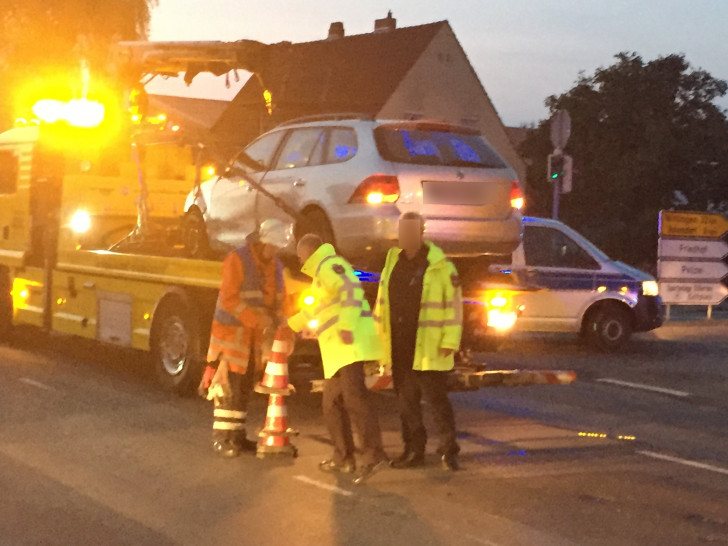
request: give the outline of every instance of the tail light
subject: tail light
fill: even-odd
[[[516,210],[520,210],[524,207],[525,201],[523,194],[520,188],[519,182],[516,180],[511,181],[510,199],[511,207]]]
[[[370,204],[393,203],[397,201],[400,195],[400,188],[398,178],[392,175],[375,174],[368,177],[361,182],[349,199],[349,203],[366,203]]]

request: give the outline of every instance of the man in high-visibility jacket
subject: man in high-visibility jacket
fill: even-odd
[[[208,363],[200,388],[200,394],[214,401],[213,438],[213,450],[220,456],[233,457],[244,451],[256,451],[257,443],[247,439],[245,426],[249,396],[253,386],[255,370],[260,368],[263,354],[269,352],[277,326],[285,322],[283,311],[285,295],[282,264],[275,255],[278,250],[287,245],[291,238],[291,227],[273,218],[263,221],[257,232],[248,237],[247,244],[230,253],[223,261],[222,281],[211,329],[211,335],[207,358]]]
[[[399,248],[392,248],[388,253],[380,281],[375,311],[375,319],[382,339],[384,354],[382,364],[391,368],[401,416],[404,451],[391,465],[397,468],[409,468],[423,465],[427,437],[422,415],[421,400],[423,395],[432,408],[440,439],[438,451],[443,469],[456,471],[458,448],[453,410],[447,394],[447,374],[454,366],[454,354],[459,348],[462,331],[462,304],[460,282],[456,268],[435,244],[423,240],[424,220],[417,212],[404,213],[399,222]]]
[[[298,332],[309,326],[316,334],[319,342],[325,378],[322,403],[324,417],[334,445],[333,457],[321,462],[319,467],[321,471],[352,473],[356,472],[355,451],[351,424],[361,439],[362,465],[353,481],[358,485],[389,463],[382,447],[382,439],[377,417],[369,399],[369,393],[365,383],[364,363],[378,360],[382,353],[369,305],[360,282],[350,264],[336,253],[332,245],[323,243],[318,235],[306,234],[300,240],[296,250],[302,265],[301,271],[313,279],[311,287],[312,303],[288,320],[291,330]]]

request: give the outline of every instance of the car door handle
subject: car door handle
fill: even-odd
[[[306,183],[305,179],[300,178],[295,180],[294,179],[293,186],[296,187],[303,187],[307,184]]]

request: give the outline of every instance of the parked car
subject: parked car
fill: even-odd
[[[522,194],[514,172],[476,130],[448,124],[420,121],[375,120],[361,116],[337,116],[302,119],[284,124],[260,136],[241,152],[228,174],[205,181],[188,196],[185,206],[186,245],[195,252],[211,248],[223,249],[239,245],[261,219],[272,217],[292,220],[283,210],[287,207],[294,218],[296,236],[312,231],[335,245],[343,255],[362,266],[375,264],[397,240],[397,219],[402,212],[414,210],[426,215],[428,236],[450,254],[460,256],[509,253],[519,245],[521,233],[521,217],[512,205],[523,206]],[[284,208],[257,189],[257,185],[284,202]]]
[[[664,318],[664,306],[658,293],[658,286],[654,277],[642,271],[610,258],[584,237],[561,222],[548,219],[524,217],[523,243],[510,256],[510,262],[491,266],[492,270],[514,274],[536,290],[522,293],[519,298],[522,309],[514,331],[541,332],[569,332],[580,333],[592,344],[602,350],[614,350],[624,345],[633,333],[652,330],[662,325]]]

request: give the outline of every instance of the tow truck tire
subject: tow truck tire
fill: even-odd
[[[295,233],[297,242],[304,234],[313,233],[321,237],[324,243],[329,243],[335,246],[335,237],[329,220],[323,210],[314,208],[304,211],[301,219],[296,226]]]
[[[628,310],[623,308],[618,304],[612,305],[603,305],[589,312],[584,323],[584,336],[588,344],[597,349],[604,352],[613,352],[623,347],[628,341],[633,331],[632,318]]]
[[[200,339],[194,312],[189,304],[183,297],[174,296],[162,302],[155,315],[151,336],[151,351],[153,356],[155,369],[158,379],[164,389],[182,395],[187,395],[193,392],[200,380],[202,371],[202,364],[199,358]]]
[[[0,341],[7,341],[10,337],[13,327],[12,321],[13,311],[11,291],[9,276],[6,271],[4,271],[0,267]]]
[[[204,218],[201,211],[196,207],[192,207],[186,214],[183,219],[183,240],[186,252],[191,258],[203,258],[210,254],[210,245]]]

